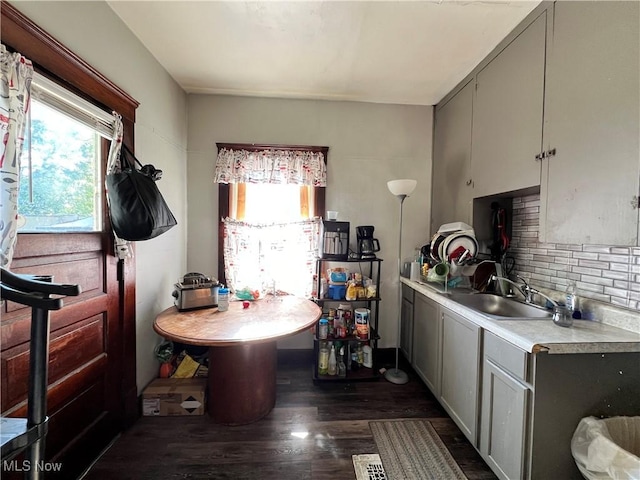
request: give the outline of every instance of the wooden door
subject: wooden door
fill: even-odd
[[[17,273],[52,275],[55,282],[79,284],[84,292],[80,296],[66,299],[63,309],[51,313],[48,402],[49,430],[46,439],[46,464],[59,471],[46,471],[47,480],[77,478],[119,431],[132,423],[138,415],[135,369],[135,266],[133,259],[120,263],[113,254],[113,238],[106,213],[102,231],[91,233],[19,234],[10,269]],[[6,2],[0,2],[3,44],[29,58],[37,69],[56,82],[82,94],[84,98],[123,115],[123,143],[133,150],[136,101]],[[4,416],[25,417],[26,408],[30,323],[30,309],[8,302],[3,311],[0,325],[1,411]],[[7,471],[3,463],[2,478],[22,478],[22,473]],[[104,140],[101,147],[104,168],[108,143]],[[108,212],[103,199],[102,212]]]
[[[53,276],[54,282],[79,284],[83,290],[80,296],[66,298],[63,310],[51,312],[48,404],[49,432],[46,438],[47,461],[59,463],[62,469],[59,478],[74,478],[122,428],[124,411],[122,373],[123,342],[119,311],[120,298],[116,259],[106,251],[108,235],[101,233],[20,234],[11,268],[13,272]],[[2,314],[0,364],[2,370],[1,393],[3,415],[25,417],[29,361],[30,309],[8,301]],[[46,478],[56,478],[54,474]]]

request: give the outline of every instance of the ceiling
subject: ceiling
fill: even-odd
[[[475,0],[469,1],[442,0],[428,1],[289,1],[113,1],[108,4],[186,92],[249,96],[334,100],[423,105],[434,105],[474,68],[540,1]]]

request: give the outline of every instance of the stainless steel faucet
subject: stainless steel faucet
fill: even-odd
[[[520,284],[515,282],[508,278],[496,275],[492,275],[491,278],[492,281],[498,281],[496,280],[504,281],[516,287],[523,294],[525,303],[533,303],[533,295],[536,294],[550,301],[554,306],[558,306],[557,302],[551,298],[541,292],[530,286],[528,282],[523,278],[516,275],[518,279],[524,283]]]

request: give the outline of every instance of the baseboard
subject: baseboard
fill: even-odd
[[[277,352],[278,365],[295,364],[303,364],[305,363],[310,365],[313,361],[314,353],[314,349],[278,349]]]

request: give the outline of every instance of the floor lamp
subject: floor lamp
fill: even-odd
[[[402,229],[403,213],[403,202],[415,189],[417,181],[408,179],[401,179],[387,182],[388,190],[400,200],[400,217],[399,230],[398,253],[397,265],[398,285],[398,320],[395,369],[387,369],[384,374],[385,379],[394,384],[404,384],[408,382],[408,375],[403,371],[398,368],[400,339],[401,335],[402,305],[402,285],[400,280],[401,270]]]

